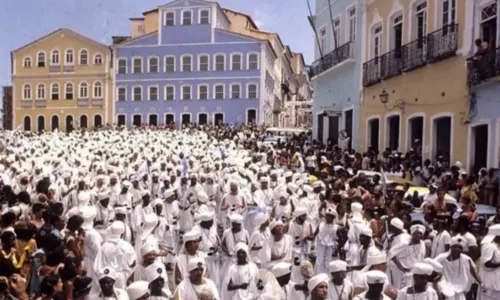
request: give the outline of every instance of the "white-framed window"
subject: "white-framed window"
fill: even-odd
[[[79,64],[82,65],[87,65],[88,63],[88,51],[86,49],[82,49],[80,52],[79,59]]]
[[[37,58],[37,67],[45,67],[45,52],[41,51],[39,53],[38,51]]]
[[[103,58],[102,54],[98,53],[94,55],[94,64],[97,65],[102,65],[103,63]]]
[[[70,65],[74,64],[74,50],[72,49],[68,49],[66,50],[65,51],[65,64]]]
[[[95,82],[93,88],[93,98],[98,99],[104,98],[103,97],[103,87],[101,82]]]
[[[165,100],[172,101],[175,99],[175,86],[173,85],[166,85],[165,88]]]
[[[31,85],[29,84],[24,84],[23,89],[23,98],[21,99],[26,100],[30,100],[32,99],[31,92]]]
[[[45,99],[46,97],[46,93],[45,95],[46,89],[44,84],[38,84],[37,89],[37,99]]]
[[[496,1],[480,7],[480,25],[479,23],[480,34],[479,39],[480,37],[482,41],[487,43],[490,49],[495,49],[498,43],[497,40],[497,29],[498,25],[497,6],[498,6]]]
[[[182,72],[191,72],[192,70],[192,55],[183,55],[182,57],[181,55]]]
[[[65,99],[67,100],[71,100],[73,99],[74,91],[74,87],[72,83],[66,83],[65,88]]]
[[[456,0],[443,0],[442,3],[442,26],[445,26],[451,24],[455,24],[456,22]]]
[[[199,86],[198,84],[198,99],[201,100],[207,100],[209,98],[208,85],[204,84],[200,84]]]
[[[165,72],[175,72],[175,65],[176,67],[175,60],[175,56],[168,55],[170,56],[164,56],[164,66]]]
[[[200,9],[199,12],[199,24],[210,24],[210,10],[208,9]]]
[[[83,82],[79,84],[79,98],[84,99],[88,98],[88,84],[84,82]]]
[[[55,83],[54,82],[51,86],[51,100],[59,100],[59,92],[60,94],[59,84]]]
[[[214,57],[214,70],[217,71],[225,71],[225,63],[226,59],[225,58],[225,54],[219,53],[221,54],[215,54]]]
[[[231,84],[230,88],[231,90],[231,99],[241,99],[241,85],[239,84]]]
[[[241,70],[242,68],[242,54],[240,53],[234,53],[232,54],[231,55],[231,70]]]
[[[413,33],[412,40],[417,39],[422,39],[424,42],[427,35],[427,1],[421,1],[423,2],[416,3],[415,6],[415,13],[412,20],[413,24],[412,29],[413,27]]]
[[[53,65],[59,65],[60,63],[60,53],[58,49],[55,49],[51,51],[51,59],[50,64]]]
[[[142,66],[143,68],[142,62],[142,58],[140,57],[136,57],[134,58],[133,59],[133,73],[142,73]]]
[[[202,54],[198,55],[198,71],[209,71],[209,55],[205,54]]]
[[[140,86],[135,86],[131,89],[133,89],[133,101],[142,101],[142,87]]]
[[[372,48],[373,50],[372,54],[372,58],[375,58],[380,56],[382,52],[382,34],[383,36],[382,25],[378,26],[374,29],[373,42]]]
[[[250,70],[258,70],[259,68],[259,54],[257,53],[248,53],[247,56],[247,69]]]
[[[247,99],[257,99],[258,97],[258,85],[254,83],[251,83],[247,85]]]
[[[341,25],[340,18],[337,18],[337,19],[333,21],[333,48],[335,49],[341,46],[342,45],[341,36]]]
[[[181,88],[181,94],[182,92],[181,99],[184,100],[188,100],[192,99],[192,89],[191,85],[182,85]]]
[[[158,86],[156,85],[154,86],[149,86],[148,89],[148,99],[151,101],[157,101],[159,97],[158,96]]]
[[[30,68],[32,66],[32,62],[31,57],[27,56],[29,57],[25,57],[23,60],[23,67],[26,68]]]
[[[158,73],[159,71],[159,58],[157,57],[149,57],[148,60],[148,72],[151,73]]]
[[[214,99],[224,99],[225,97],[225,85],[223,84],[217,84],[215,85],[214,86]]]
[[[192,10],[183,10],[182,13],[182,25],[191,25],[192,23],[192,14],[193,14]]]
[[[320,54],[322,53],[323,55],[326,54],[327,40],[327,30],[325,25],[324,27],[320,28],[319,31],[319,38],[320,50]]]
[[[356,40],[356,7],[352,7],[354,8],[349,9],[347,15],[348,37],[348,41],[353,42]]]
[[[396,48],[399,52],[402,48],[403,42],[403,15],[401,14],[402,15],[397,15],[393,20],[392,28],[392,32],[390,34],[390,40],[391,46],[390,44],[391,50]]]
[[[126,101],[127,91],[126,87],[118,87],[117,90],[117,96],[118,94],[117,100],[120,101]]]
[[[169,11],[165,12],[165,20],[164,25],[167,26],[174,26],[175,24],[175,11]]]
[[[125,58],[119,58],[118,61],[118,68],[117,70],[118,74],[126,74],[127,72],[127,59]]]

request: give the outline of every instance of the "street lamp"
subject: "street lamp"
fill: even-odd
[[[381,103],[384,104],[385,109],[389,111],[393,110],[393,109],[397,108],[403,111],[404,111],[405,105],[405,101],[402,99],[398,99],[394,104],[392,107],[387,107],[387,104],[389,100],[390,95],[386,91],[384,88],[379,96]]]

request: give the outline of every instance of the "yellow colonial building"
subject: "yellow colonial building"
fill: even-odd
[[[405,152],[411,148],[420,149],[424,158],[433,161],[440,156],[454,164],[457,160],[466,165],[469,97],[466,79],[465,49],[471,49],[472,38],[465,33],[473,21],[465,17],[467,0],[372,0],[367,2],[363,16],[363,27],[362,38],[363,44],[362,97],[360,107],[359,150],[364,151],[370,147],[383,151],[388,148]]]
[[[13,95],[13,127],[30,131],[37,131],[58,129],[64,131],[85,127],[102,126],[113,121],[112,84],[110,74],[110,65],[111,55],[108,47],[68,29],[60,29],[11,52]]]

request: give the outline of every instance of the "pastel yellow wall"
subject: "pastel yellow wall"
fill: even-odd
[[[359,149],[364,152],[367,148],[367,122],[369,118],[380,117],[379,138],[379,149],[384,150],[388,143],[386,139],[386,117],[400,113],[399,151],[404,152],[410,148],[410,143],[407,131],[408,120],[412,117],[419,115],[424,116],[423,141],[423,152],[424,158],[434,159],[431,146],[432,132],[432,118],[442,115],[453,115],[452,121],[451,158],[453,164],[457,159],[466,165],[467,138],[468,98],[468,90],[466,84],[466,74],[465,57],[459,54],[462,47],[465,14],[464,1],[457,1],[458,43],[459,55],[429,64],[364,88],[360,110],[359,139]],[[365,61],[370,60],[372,37],[370,33],[383,19],[383,34],[382,55],[393,49],[388,48],[388,42],[389,14],[394,11],[394,3],[399,3],[403,8],[403,45],[411,42],[408,29],[409,13],[409,1],[402,0],[398,1],[376,0],[367,6],[366,23],[366,40],[364,41]],[[428,14],[427,34],[439,29],[441,24],[435,24],[435,19],[442,17],[435,15],[436,1],[428,0],[427,8]],[[390,95],[387,107],[391,108],[397,99],[401,99],[405,101],[404,111],[397,108],[389,111],[382,105],[379,96],[384,88]]]
[[[102,116],[103,123],[112,122],[114,103],[111,99],[113,95],[112,88],[112,80],[110,76],[110,53],[108,47],[93,41],[66,29],[61,29],[12,53],[14,67],[12,77],[13,86],[14,120],[14,127],[22,126],[24,116],[28,115],[32,117],[32,130],[36,130],[36,116],[43,115],[46,119],[45,128],[50,129],[50,117],[57,114],[60,119],[60,130],[66,130],[65,117],[69,114],[73,115],[76,122],[83,113],[89,117],[88,126],[93,125],[93,116],[97,114]],[[104,107],[77,107],[78,87],[81,82],[86,82],[88,86],[89,104],[93,99],[93,84],[101,81]],[[59,64],[62,71],[65,65],[65,50],[74,49],[74,72],[68,72],[49,72],[51,53],[53,49],[59,49]],[[41,83],[45,84],[45,90],[46,108],[37,108],[35,104],[37,93],[37,86]],[[33,104],[31,108],[22,108],[22,102],[23,88],[25,84],[31,84],[31,97]],[[88,65],[79,65],[79,51],[85,48],[88,52]],[[67,83],[72,83],[74,87],[72,100],[65,99],[65,92],[64,88]],[[46,62],[45,67],[37,67],[37,56],[40,51],[44,51],[46,56]],[[59,84],[59,100],[51,100],[51,86],[55,83]],[[99,65],[94,64],[94,56],[97,52],[103,56],[103,63]],[[31,57],[32,66],[28,68],[23,67],[23,61],[26,56]]]
[[[145,20],[144,21],[144,34],[148,34],[154,32],[158,30],[158,23],[159,19],[158,14],[158,10],[154,10],[156,11],[151,11],[145,14],[144,15]]]

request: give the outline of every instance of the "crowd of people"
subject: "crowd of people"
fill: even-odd
[[[435,162],[423,161],[418,148],[404,154],[392,151],[360,153],[315,141],[307,133],[274,143],[264,143],[265,128],[250,126],[190,126],[183,129],[162,128],[104,129],[90,132],[83,130],[37,134],[14,131],[2,132],[0,161],[1,211],[0,299],[106,299],[129,300],[163,299],[186,300],[297,300],[438,300],[500,299],[500,211],[486,221],[486,234],[471,225],[481,216],[475,211],[478,203],[497,205],[498,184],[493,170],[481,170],[476,174],[467,174],[460,162],[450,165],[446,156],[438,156]],[[429,188],[425,195],[410,193],[410,186]],[[455,209],[446,204],[450,196],[457,201]],[[421,212],[423,219],[412,217],[416,210]],[[395,177],[401,186],[387,181]]]

